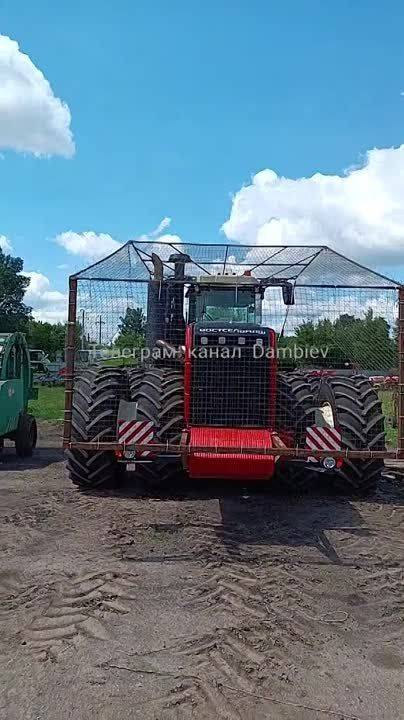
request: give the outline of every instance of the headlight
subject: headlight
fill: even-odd
[[[136,452],[134,451],[126,450],[124,454],[124,458],[127,460],[131,461],[135,460],[136,456]]]

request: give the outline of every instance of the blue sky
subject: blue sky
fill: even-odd
[[[64,292],[67,273],[89,264],[88,258],[70,254],[53,240],[63,231],[104,233],[121,242],[152,230],[166,216],[173,218],[169,232],[193,242],[214,242],[227,239],[220,228],[232,214],[232,195],[251,182],[251,177],[267,168],[286,178],[297,179],[319,173],[336,176],[354,164],[365,162],[367,150],[400,146],[404,139],[404,48],[402,37],[404,6],[397,2],[271,2],[265,1],[202,2],[175,0],[165,2],[86,0],[68,2],[0,0],[0,32],[18,42],[20,48],[43,73],[56,96],[69,105],[76,151],[73,157],[35,157],[32,153],[3,148],[1,161],[0,234],[6,236],[14,251],[24,258],[26,270],[45,274],[54,290]],[[384,256],[380,249],[368,262],[383,269],[397,264],[396,255]],[[382,174],[391,194],[396,199],[400,194]],[[235,229],[233,240],[252,239]],[[395,173],[395,183],[402,182],[401,163]],[[69,270],[57,270],[63,263]],[[0,106],[0,143],[2,147]]]

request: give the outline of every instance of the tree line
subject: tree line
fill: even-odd
[[[342,314],[333,321],[329,319],[324,319],[304,322],[294,329],[294,334],[279,338],[279,346],[284,347],[291,347],[295,345],[302,347],[311,347],[327,349],[327,354],[321,363],[323,367],[331,367],[342,368],[347,367],[374,370],[390,370],[398,366],[397,345],[397,327],[392,328],[385,318],[376,315],[372,309],[368,309],[362,319],[350,314]],[[305,358],[304,364],[318,364],[318,360],[313,360],[308,363]]]
[[[20,273],[23,271],[23,260],[19,257],[14,257],[3,252],[0,247],[0,331],[6,333],[21,332],[25,334],[30,348],[42,350],[48,355],[51,360],[55,359],[56,353],[64,350],[67,323],[52,323],[35,320],[32,315],[32,308],[24,303],[24,297],[29,285],[30,279]]]

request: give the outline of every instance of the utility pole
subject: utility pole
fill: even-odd
[[[99,325],[99,345],[102,345],[102,325],[106,324],[105,323],[102,319],[102,317],[100,314],[98,323]]]
[[[84,350],[85,340],[85,311],[84,309],[80,312],[82,313],[81,328],[81,349]]]

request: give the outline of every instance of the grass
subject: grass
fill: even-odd
[[[395,416],[395,406],[393,392],[390,390],[379,390],[378,394],[382,404],[382,410],[385,417],[386,442],[387,446],[395,448],[397,447],[397,439],[398,437],[397,428],[393,427],[393,420]]]
[[[131,357],[121,357],[119,358],[113,358],[106,360],[101,360],[102,367],[122,367],[131,366],[136,367],[140,364],[135,360]]]
[[[38,399],[29,401],[29,412],[33,414],[37,419],[52,421],[58,420],[62,420],[64,415],[64,387],[52,387],[40,386],[38,389]]]

